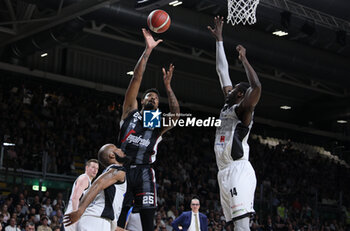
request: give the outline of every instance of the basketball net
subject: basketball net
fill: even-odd
[[[247,23],[251,25],[252,24],[256,23],[256,10],[258,3],[259,5],[259,0],[228,0],[228,10],[227,23],[231,22],[233,26],[237,24],[241,23],[244,25]]]

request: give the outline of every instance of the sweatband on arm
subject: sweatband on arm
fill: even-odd
[[[216,70],[219,77],[220,83],[222,88],[228,86],[232,86],[232,83],[229,76],[229,69],[228,64],[225,53],[223,43],[223,41],[217,41],[216,44]]]

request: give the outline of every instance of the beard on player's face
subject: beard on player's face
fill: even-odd
[[[243,98],[244,96],[244,94],[235,87],[234,89],[233,89],[229,92],[228,93],[225,99],[225,103],[231,105],[239,103]]]
[[[143,108],[145,109],[143,110],[156,110],[157,108],[156,103],[153,101],[147,101],[149,102],[144,102]]]

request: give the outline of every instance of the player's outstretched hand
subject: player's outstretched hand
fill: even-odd
[[[66,225],[64,226],[69,226],[73,224],[79,220],[82,215],[82,211],[81,213],[79,209],[78,210],[65,215],[64,217],[64,221],[62,222]]]
[[[175,66],[172,64],[169,65],[169,69],[167,72],[166,70],[163,66],[162,70],[163,74],[163,79],[165,87],[170,87],[170,84],[172,79],[173,73]]]
[[[142,28],[142,31],[145,39],[146,47],[152,49],[158,45],[158,44],[164,40],[160,39],[156,41],[154,39],[152,35],[149,30],[147,30],[144,28]]]
[[[238,45],[236,48],[237,52],[238,50],[239,55],[238,57],[240,61],[242,61],[246,60],[246,50],[242,45]]]
[[[216,39],[218,41],[223,41],[222,33],[223,23],[224,23],[223,21],[223,17],[217,16],[215,17],[214,18],[214,29],[210,26],[207,27],[212,34]]]

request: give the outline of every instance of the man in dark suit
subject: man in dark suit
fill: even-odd
[[[172,222],[172,227],[173,227],[175,231],[180,231],[179,226],[182,226],[182,231],[207,231],[208,229],[208,221],[206,215],[203,214],[199,212],[200,204],[199,200],[197,198],[193,198],[191,201],[191,210],[193,211],[184,212],[177,218]]]

